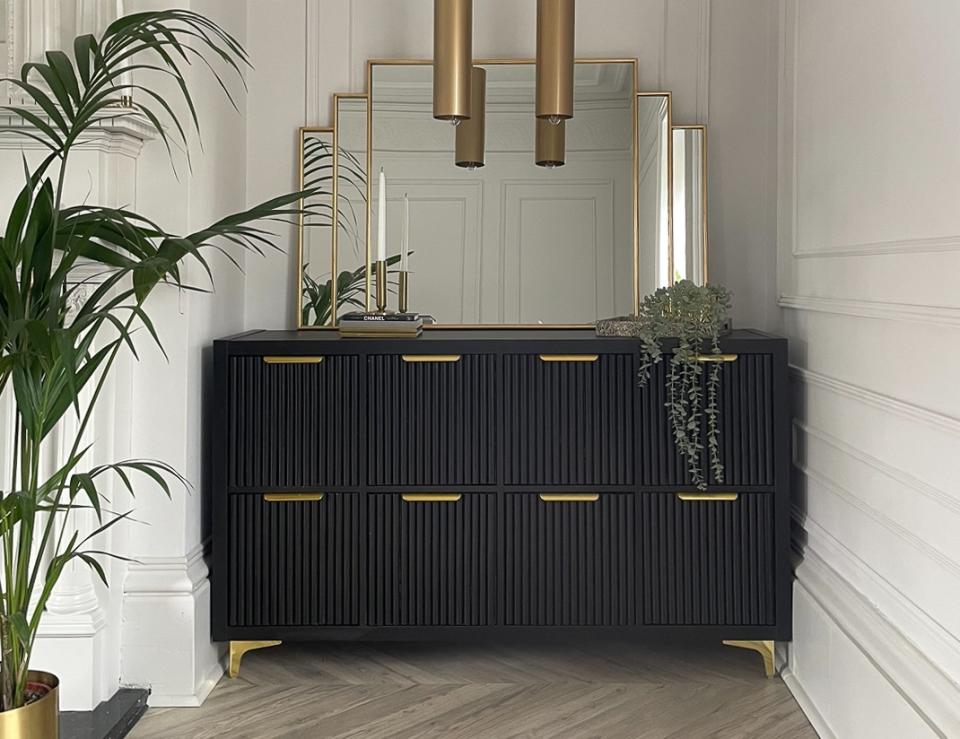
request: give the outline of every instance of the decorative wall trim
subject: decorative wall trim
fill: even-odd
[[[841,298],[827,298],[810,296],[782,295],[777,303],[781,308],[794,310],[825,313],[883,320],[889,320],[948,326],[952,328],[960,326],[960,307],[872,301]]]
[[[919,607],[905,594],[820,525],[794,508],[791,513],[794,523],[794,550],[805,552],[812,550],[821,561],[829,561],[833,570],[845,581],[860,592],[866,599],[915,644],[917,648],[930,655],[936,655],[941,671],[960,678],[960,640],[948,631]],[[795,536],[802,529],[802,541]]]
[[[960,235],[950,236],[901,240],[845,245],[815,249],[793,249],[793,256],[798,259],[846,257],[859,257],[903,254],[936,253],[960,251]]]
[[[886,618],[882,611],[826,561],[813,547],[808,545],[801,552],[803,558],[796,570],[795,587],[803,589],[823,610],[843,634],[862,652],[864,656],[917,713],[922,720],[940,737],[960,736],[960,690],[956,684],[905,634]],[[822,713],[815,710],[807,716],[823,719]],[[795,678],[786,684],[793,690],[797,683]]]
[[[193,595],[207,583],[208,569],[204,556],[209,540],[205,540],[196,546],[186,556],[172,557],[141,557],[135,562],[129,563],[124,588],[124,594],[133,594],[139,597],[168,597],[172,595]]]
[[[885,528],[901,540],[910,545],[921,554],[956,578],[960,581],[960,563],[942,552],[924,539],[873,506],[854,493],[833,480],[822,471],[813,469],[800,460],[794,460],[794,467],[805,475],[807,479],[816,482],[820,487],[838,497]]]
[[[918,422],[936,429],[960,436],[960,420],[877,392],[858,385],[793,365],[790,366],[790,380],[814,386],[874,407],[913,422]]]
[[[798,419],[794,419],[794,429],[820,441],[847,456],[852,458],[890,478],[900,485],[906,487],[955,513],[960,515],[960,498],[946,491],[929,484],[911,474],[848,444],[835,436],[810,426]]]

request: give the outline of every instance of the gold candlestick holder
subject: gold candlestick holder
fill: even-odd
[[[400,313],[407,313],[408,309],[408,270],[400,270],[398,274],[399,275],[398,282],[399,310]]]
[[[378,313],[386,313],[387,309],[387,269],[386,262],[382,260],[378,260],[375,265],[376,289],[376,304]]]

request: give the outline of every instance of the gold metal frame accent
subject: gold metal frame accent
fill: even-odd
[[[552,503],[557,502],[594,502],[598,501],[600,497],[600,493],[540,493],[539,497],[542,502]]]
[[[686,502],[709,501],[719,501],[730,502],[738,500],[739,493],[709,493],[677,492],[676,497],[680,500]]]
[[[265,364],[321,364],[324,360],[326,356],[306,355],[301,356],[264,356],[262,359]]]
[[[674,280],[673,225],[673,153],[672,92],[668,91],[658,92],[636,92],[636,98],[647,97],[665,97],[667,106],[667,243],[668,284],[672,285]],[[639,226],[638,179],[639,155],[637,141],[639,134],[638,122],[636,120],[638,113],[638,106],[634,104],[634,200],[635,238],[634,273],[635,313],[639,312],[640,297],[639,238]]]
[[[549,354],[540,354],[539,359],[544,362],[551,363],[567,362],[578,363],[589,363],[598,361],[600,355],[594,354],[559,354],[555,355]]]
[[[458,493],[405,493],[400,495],[404,502],[459,502],[462,498],[462,494]]]
[[[400,356],[404,363],[454,363],[460,361],[462,355],[450,355],[412,354],[404,354]]]
[[[730,363],[738,360],[738,354],[698,354],[695,360],[702,363]]]
[[[763,660],[765,674],[767,678],[772,678],[776,675],[775,654],[775,642],[771,640],[759,640],[755,641],[747,640],[724,640],[722,643],[727,646],[752,650],[758,652],[761,656]]]
[[[229,641],[228,677],[232,678],[236,678],[239,674],[242,657],[248,652],[253,650],[281,645],[282,642],[278,640],[261,640],[257,641]]]
[[[708,134],[706,125],[699,124],[695,125],[674,125],[672,130],[697,130],[701,132],[702,144],[701,191],[701,238],[703,246],[702,262],[701,266],[704,284],[709,283],[709,267],[708,263],[709,243],[708,212],[708,175],[709,171],[708,164]]]
[[[296,502],[314,502],[321,501],[325,498],[325,493],[264,493],[263,498],[266,502],[273,503]]]

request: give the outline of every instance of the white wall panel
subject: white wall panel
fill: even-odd
[[[960,623],[960,549],[957,544],[960,504],[955,472],[960,442],[960,395],[956,391],[960,306],[956,284],[960,255],[956,127],[960,104],[943,90],[956,88],[958,53],[951,37],[960,17],[960,7],[947,0],[906,4],[890,0],[782,0],[780,36],[778,236],[779,288],[783,330],[790,339],[794,372],[797,540],[796,624],[788,683],[826,735],[883,737],[954,736],[960,729]]]

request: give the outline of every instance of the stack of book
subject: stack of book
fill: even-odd
[[[418,337],[422,332],[423,320],[419,313],[375,313],[354,312],[343,315],[339,320],[339,332],[342,337],[411,338]]]

